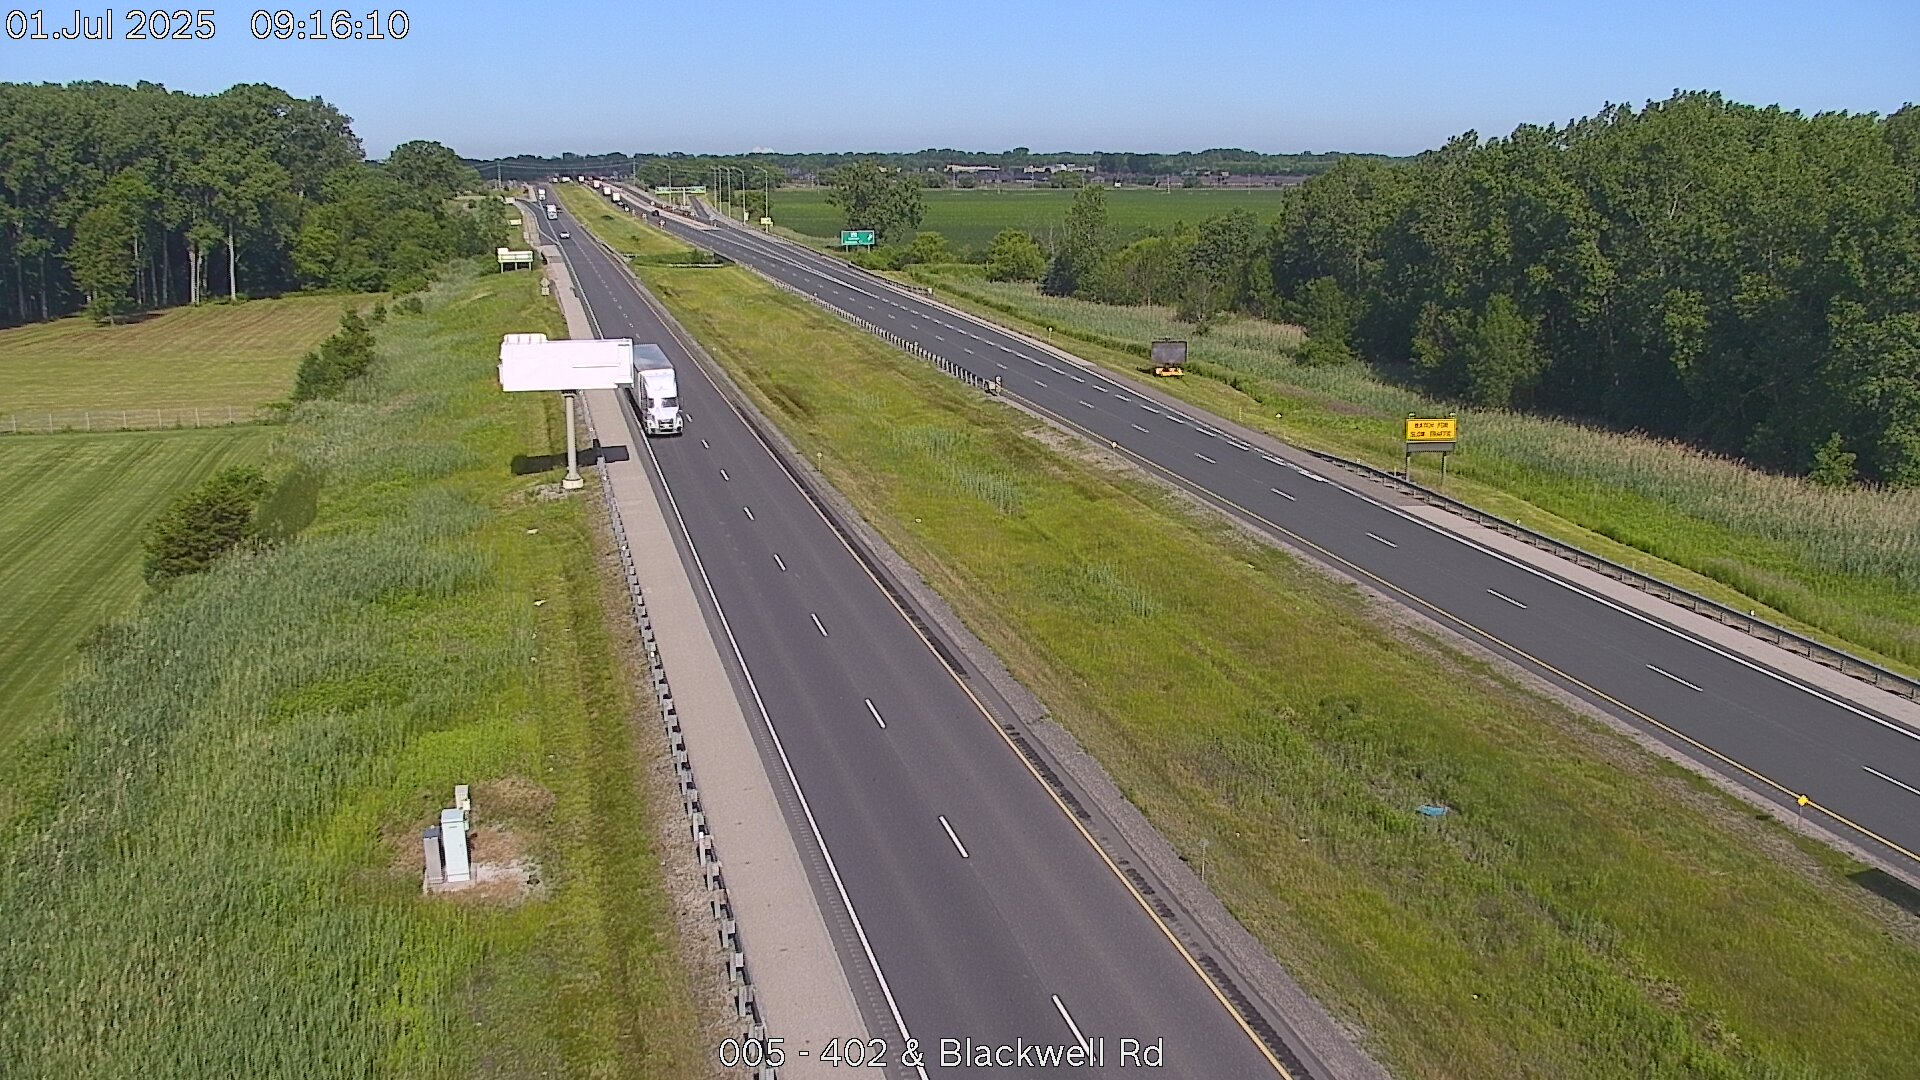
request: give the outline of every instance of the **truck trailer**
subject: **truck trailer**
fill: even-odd
[[[643,430],[648,436],[681,434],[683,425],[678,403],[676,375],[671,363],[657,345],[636,343],[633,347],[633,366],[631,388],[636,409],[640,416]]]
[[[546,207],[546,216],[548,220],[557,220],[557,206],[549,203]]]

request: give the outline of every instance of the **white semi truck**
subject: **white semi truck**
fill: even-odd
[[[678,401],[676,374],[669,360],[656,344],[635,344],[632,349],[633,365],[631,389],[644,432],[648,435],[680,434],[683,427]]]
[[[557,212],[557,206],[553,204],[547,204],[545,210],[547,220],[556,220],[558,215]]]

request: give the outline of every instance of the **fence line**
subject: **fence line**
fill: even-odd
[[[160,407],[57,409],[0,413],[0,435],[219,427],[263,422],[271,417],[272,409],[257,405],[211,405]]]

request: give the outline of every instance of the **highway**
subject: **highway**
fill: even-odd
[[[1920,731],[1850,702],[1435,526],[1313,465],[1282,459],[1239,439],[1209,414],[1142,396],[1123,379],[1071,361],[976,318],[955,312],[828,256],[735,226],[701,230],[670,213],[654,220],[682,237],[900,336],[985,379],[1000,378],[1008,395],[1132,456],[1161,475],[1576,694],[1792,812],[1803,795],[1807,819],[1912,873],[1920,863]]]
[[[670,519],[734,674],[749,714],[764,721],[769,764],[796,789],[795,841],[819,863],[813,878],[852,982],[896,1076],[1005,1073],[1020,1043],[1064,1054],[1077,1045],[1100,1047],[1108,1070],[1118,1067],[1123,1038],[1162,1046],[1168,1075],[1195,1077],[1328,1076],[1302,1048],[1268,1047],[1097,846],[1010,741],[999,718],[1012,715],[945,647],[930,644],[877,577],[643,297],[629,273],[564,212],[539,226],[564,255],[598,335],[659,344],[676,366],[687,429],[676,438],[645,439],[627,417],[632,450],[651,456]],[[985,1047],[1005,1061],[984,1070],[942,1067],[941,1042],[950,1039]],[[917,1040],[925,1072],[899,1066],[906,1038]]]

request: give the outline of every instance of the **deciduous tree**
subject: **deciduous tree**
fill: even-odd
[[[1046,270],[1046,258],[1037,241],[1029,234],[1021,230],[1007,229],[997,234],[987,249],[987,277],[995,281],[1034,281],[1039,279]]]

